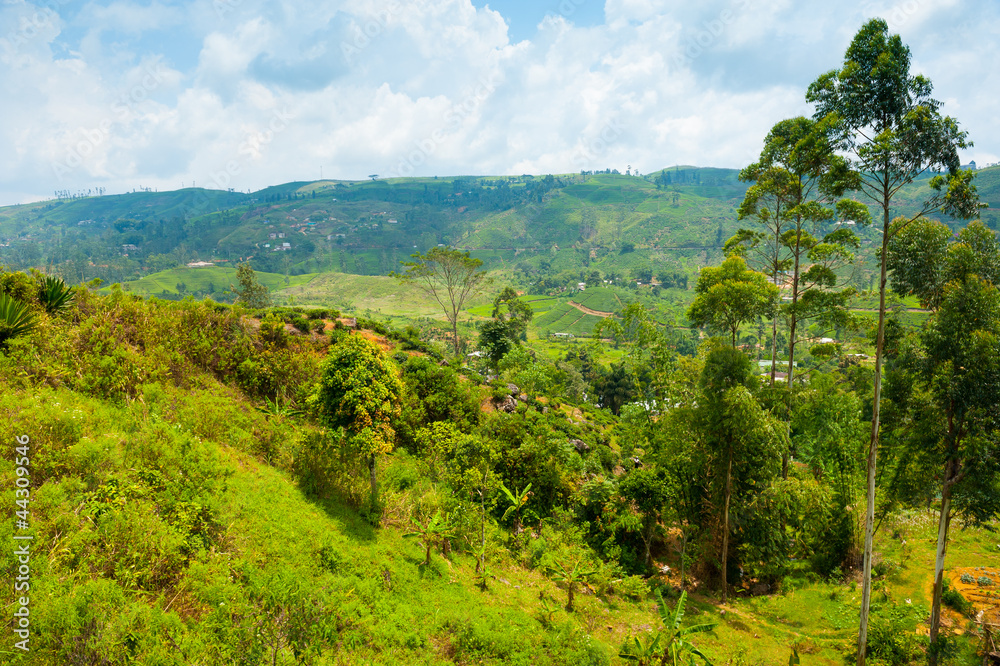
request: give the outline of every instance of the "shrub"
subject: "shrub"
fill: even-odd
[[[869,627],[867,650],[868,656],[890,666],[903,666],[921,658],[923,654],[924,639],[913,631],[920,620],[918,609],[911,607],[902,607],[891,604],[878,606],[873,606]]]
[[[969,615],[973,610],[973,606],[959,591],[952,589],[946,589],[942,595],[942,603],[947,606],[964,615]]]
[[[980,576],[977,580],[977,584],[980,586],[992,586],[995,582],[987,576]]]
[[[975,582],[975,578],[971,574],[967,573],[963,573],[960,578],[961,582],[965,584],[971,584]]]
[[[290,323],[300,332],[307,335],[310,331],[310,322],[305,318],[301,316],[293,316]]]
[[[269,313],[261,320],[260,327],[260,334],[261,338],[275,347],[285,347],[287,344],[287,333],[284,326],[284,321],[274,313]]]
[[[69,308],[75,297],[72,290],[62,279],[51,276],[45,276],[40,282],[38,294],[38,299],[48,314],[55,314],[63,311]]]
[[[31,332],[36,326],[36,318],[27,304],[6,294],[0,294],[0,346],[4,345],[8,340]]]

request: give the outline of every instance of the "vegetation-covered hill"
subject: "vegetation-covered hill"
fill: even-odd
[[[438,348],[413,329],[398,332],[359,318],[363,330],[340,329],[331,311],[250,311],[209,301],[144,299],[116,288],[104,294],[77,287],[73,301],[47,310],[39,278],[8,272],[0,275],[0,295],[27,303],[35,323],[19,331],[0,329],[0,438],[9,445],[0,465],[1,497],[11,511],[0,538],[30,535],[29,652],[12,646],[22,638],[5,622],[3,661],[27,664],[345,664],[349,663],[622,664],[648,647],[662,623],[656,608],[662,593],[669,616],[677,608],[682,583],[689,593],[686,626],[709,622],[714,631],[689,637],[715,664],[784,664],[795,649],[803,664],[840,664],[852,648],[859,604],[856,574],[866,371],[862,364],[820,372],[799,392],[791,435],[795,455],[787,480],[776,474],[776,461],[745,448],[735,474],[729,602],[720,601],[721,480],[717,436],[698,410],[715,408],[711,377],[737,358],[710,343],[694,356],[654,355],[624,339],[611,367],[597,363],[588,346],[574,345],[549,360],[518,346],[496,367],[448,368]],[[923,477],[892,453],[884,464],[908,480],[888,504],[878,536],[872,647],[890,665],[922,659],[920,633],[929,603],[937,514],[910,505]],[[369,470],[351,431],[329,427],[314,393],[330,356],[359,338],[381,355],[403,386],[389,407],[393,451],[374,459],[380,498],[375,506],[368,500]],[[967,621],[962,614],[990,608],[992,588],[977,579],[996,579],[996,536],[970,523],[949,547],[952,627]],[[744,433],[767,426],[768,390],[748,374],[743,380]],[[671,395],[676,408],[660,414],[617,401],[630,382]],[[573,302],[598,312],[632,292],[594,286]],[[978,641],[971,634],[954,639],[955,663],[973,664]],[[568,302],[537,297],[528,303],[543,316]],[[5,572],[21,566],[9,547],[0,559]],[[29,500],[19,509],[17,488],[27,488]]]

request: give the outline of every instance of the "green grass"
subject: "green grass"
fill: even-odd
[[[567,303],[561,303],[540,316],[536,317],[532,323],[532,327],[541,337],[546,333],[567,333],[577,336],[591,335],[593,329],[603,318],[584,313]]]
[[[428,317],[444,320],[442,307],[416,286],[399,282],[394,278],[382,276],[367,276],[330,272],[319,274],[306,283],[283,288],[274,294],[276,298],[288,303],[292,298],[296,304],[334,307],[350,313],[358,312],[400,318]],[[484,294],[471,302],[470,307],[492,307],[486,304],[492,300],[492,294]]]
[[[237,283],[236,269],[227,267],[214,267],[194,268],[182,267],[159,272],[125,284],[123,288],[134,293],[145,296],[155,296],[163,293],[178,294],[177,285],[181,283],[185,284],[185,293],[202,292],[219,293],[230,290],[230,286]],[[257,272],[257,279],[273,292],[291,286],[305,285],[315,278],[316,274],[294,275],[288,276],[288,284],[284,275],[273,273]]]
[[[629,301],[635,299],[626,294],[619,295],[619,290],[606,287],[589,287],[573,296],[572,300],[587,308],[597,311],[614,313],[622,309]]]

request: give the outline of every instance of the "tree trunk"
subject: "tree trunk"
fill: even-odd
[[[643,539],[645,549],[644,566],[645,570],[649,568],[651,560],[651,542],[655,528],[655,522],[653,525],[649,526],[644,530]]]
[[[486,543],[485,530],[486,517],[485,508],[485,491],[481,488],[479,492],[481,501],[481,545],[479,557],[477,558],[476,574],[485,573],[485,541]]]
[[[373,510],[378,506],[378,491],[376,473],[376,458],[374,454],[369,457],[368,465],[370,478],[370,494],[371,506]]]
[[[733,451],[730,447],[729,452],[725,490],[723,523],[724,529],[723,538],[722,553],[723,603],[726,603],[728,599],[728,582],[727,569],[729,537],[729,511],[731,492],[731,478]]]
[[[457,314],[453,322],[453,335],[455,354],[456,358],[458,358],[460,353],[460,349],[459,338],[457,328]]]
[[[794,366],[797,320],[796,308],[799,295],[798,291],[799,287],[801,227],[797,225],[797,236],[794,254],[794,263],[792,279],[792,305],[789,322],[789,352],[788,371],[786,381],[786,385],[788,392],[788,403],[786,407],[786,421],[790,436],[790,420],[791,396],[794,378]],[[782,479],[788,479],[789,453],[787,448],[783,451],[782,464]]]
[[[772,337],[771,354],[772,358],[770,380],[770,386],[773,390],[775,384],[776,368],[776,350],[777,328],[777,315],[772,320]]]
[[[885,324],[885,302],[887,275],[886,270],[887,249],[890,229],[889,210],[889,193],[887,188],[884,192],[883,209],[884,213],[882,246],[880,256],[880,294],[878,328],[877,332],[872,425],[867,460],[867,499],[862,598],[858,644],[857,666],[865,666],[871,589],[872,548],[873,544],[876,464],[876,457],[879,435],[880,404]]]
[[[930,623],[930,639],[931,649],[928,653],[928,663],[932,666],[937,666],[937,654],[934,648],[939,632],[941,616],[941,606],[943,590],[943,574],[951,512],[951,498],[954,475],[954,460],[949,460],[946,467],[946,477],[943,484],[935,565],[935,578]]]
[[[573,612],[574,590],[574,583],[569,581],[568,588],[568,603],[565,609],[569,612]]]
[[[682,530],[682,538],[681,561],[681,569],[680,573],[681,579],[681,588],[683,592],[685,585],[685,565],[686,545],[688,537],[687,532]]]

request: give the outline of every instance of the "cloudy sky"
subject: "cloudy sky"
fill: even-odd
[[[368,176],[553,173],[632,166],[645,173],[674,164],[741,168],[755,156],[768,129],[780,119],[809,112],[803,91],[819,74],[838,66],[854,33],[869,17],[882,16],[913,50],[913,69],[930,77],[947,114],[955,116],[976,144],[962,156],[982,164],[1000,161],[1000,2],[976,0],[865,0],[834,3],[794,0],[361,0],[323,2],[292,0],[0,0],[0,205],[101,187],[111,194],[144,187],[162,190],[191,186],[251,190],[293,180],[362,179]]]

